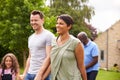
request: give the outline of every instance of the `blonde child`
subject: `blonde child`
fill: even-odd
[[[19,66],[18,61],[16,57],[13,53],[7,53],[2,59],[0,69],[0,77],[1,79],[0,80],[20,80],[18,79],[19,77]]]

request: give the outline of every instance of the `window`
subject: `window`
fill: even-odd
[[[120,40],[117,40],[117,46],[119,50],[120,48]]]
[[[100,60],[102,60],[103,62],[104,58],[104,50],[101,50],[100,56]]]

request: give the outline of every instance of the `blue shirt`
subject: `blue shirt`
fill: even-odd
[[[90,39],[89,42],[85,45],[84,46],[84,53],[85,51],[84,57],[85,61],[84,59],[85,63],[85,67],[87,65],[92,61],[94,56],[98,56],[99,54],[99,50],[97,45],[95,45],[97,44],[92,41]],[[99,68],[99,64],[98,61],[95,65],[90,68],[89,68],[85,71],[90,72],[94,70],[97,70],[97,72]]]

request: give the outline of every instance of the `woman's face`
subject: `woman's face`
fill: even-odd
[[[6,56],[5,63],[6,68],[11,68],[12,64],[12,60],[11,57],[8,56],[7,58]]]
[[[62,35],[68,32],[70,28],[70,26],[66,26],[68,25],[64,22],[65,21],[59,18],[58,19],[56,25],[56,29],[58,34],[61,35]]]

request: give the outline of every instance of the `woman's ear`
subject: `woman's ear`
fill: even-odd
[[[68,28],[70,31],[72,27],[72,25],[69,25]]]

